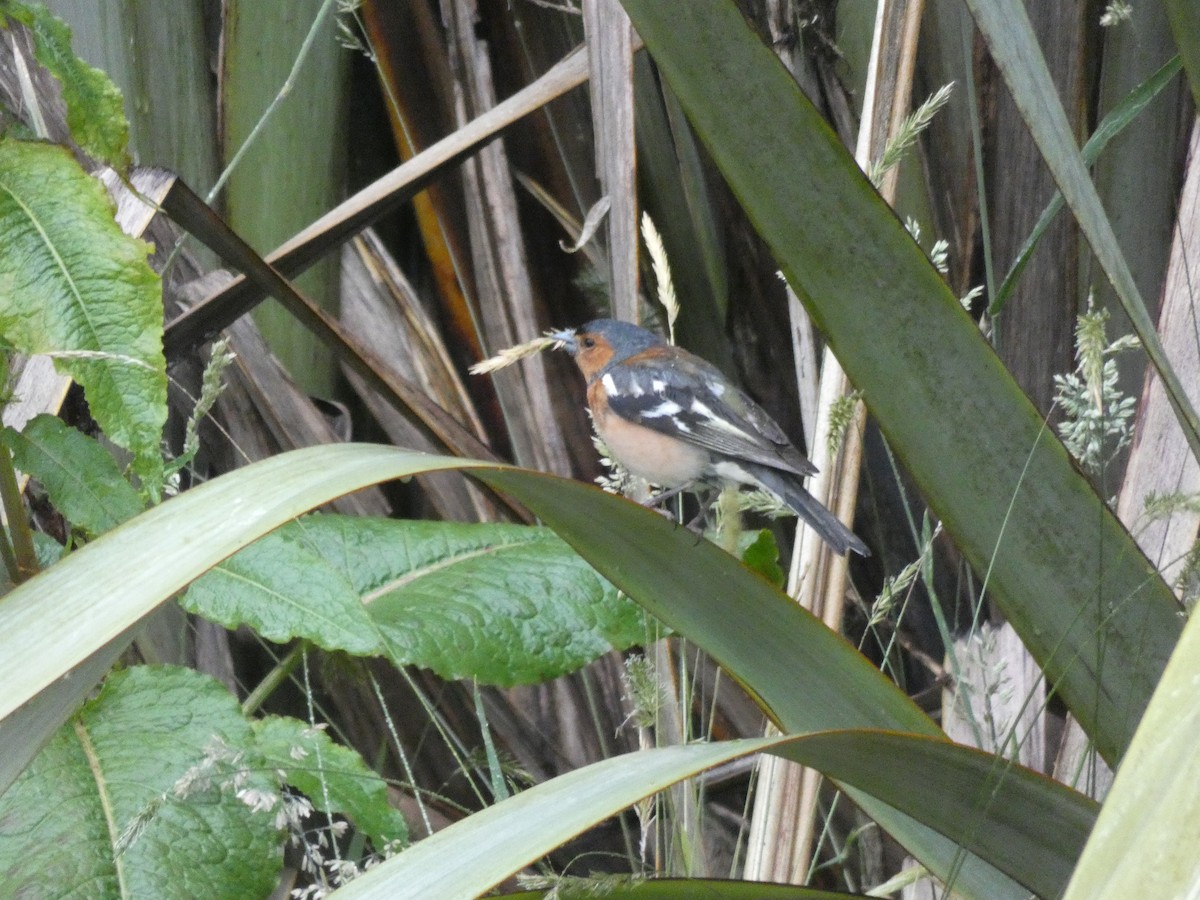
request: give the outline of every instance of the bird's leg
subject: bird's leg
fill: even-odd
[[[661,492],[640,502],[648,508],[657,508],[665,517],[672,518],[674,514],[664,508],[660,508],[662,503],[677,496],[687,490],[693,489],[697,486],[697,482],[689,482]],[[705,518],[704,504],[701,504],[701,508],[697,516],[687,523],[685,527],[701,536],[704,532]]]
[[[657,493],[641,502],[643,506],[652,507],[659,506],[665,501],[674,497],[691,487],[691,482]]]

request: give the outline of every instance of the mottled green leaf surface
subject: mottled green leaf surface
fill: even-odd
[[[160,440],[166,416],[166,378],[162,344],[163,312],[159,279],[147,264],[148,245],[123,234],[113,220],[114,208],[100,183],[84,173],[65,149],[53,146],[0,139],[0,296],[0,336],[22,352],[59,354],[56,364],[84,387],[91,413],[111,440],[135,453],[135,470],[152,482],[161,476]]]
[[[40,415],[29,422],[20,433],[9,427],[3,430],[3,440],[12,452],[17,468],[41,482],[54,506],[74,526],[94,535],[103,533],[140,513],[145,504],[120,471],[112,455],[94,439],[67,425],[55,416]]]
[[[273,791],[274,783],[261,767],[235,755],[253,745],[253,736],[233,697],[217,682],[192,670],[135,668],[111,676],[100,693],[58,732],[16,783],[0,799],[0,883],[6,896],[152,897],[169,898],[267,896],[282,864],[281,841],[269,812],[255,812],[236,796],[239,786]]]
[[[636,605],[619,597],[614,589],[550,530],[507,525],[367,519],[362,517],[314,516],[285,526],[220,565],[194,584],[183,601],[187,608],[230,627],[245,623],[276,642],[302,637],[328,649],[364,655],[385,655],[398,664],[420,664],[447,678],[471,677],[486,683],[508,685],[533,682],[572,671],[615,647],[624,648],[645,639],[644,617]]]
[[[382,655],[381,639],[349,577],[343,572],[327,564],[324,558],[304,537],[304,533],[293,523],[269,534],[217,566],[193,584],[181,601],[184,608],[232,629],[246,623],[266,639],[281,643],[297,638],[305,638],[328,650],[341,650],[358,655]]]
[[[357,828],[369,835],[377,852],[390,842],[407,843],[407,827],[402,814],[388,804],[387,785],[379,775],[370,769],[355,751],[333,742],[323,730],[291,718],[270,716],[253,723],[257,750],[266,766],[280,773],[283,781],[303,792],[319,811],[345,814]]]

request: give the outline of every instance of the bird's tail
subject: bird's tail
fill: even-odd
[[[815,530],[819,537],[838,553],[844,555],[849,549],[863,556],[869,556],[870,552],[866,545],[829,510],[803,488],[798,477],[768,466],[744,466],[763,487],[775,494],[802,519]]]

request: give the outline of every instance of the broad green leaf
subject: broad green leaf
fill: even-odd
[[[267,639],[281,643],[303,637],[326,649],[366,656],[381,655],[384,649],[379,634],[346,573],[327,564],[321,553],[303,539],[303,532],[293,524],[272,532],[217,566],[194,583],[180,602],[185,609],[232,629],[246,623]]]
[[[1192,898],[1200,896],[1200,780],[1197,776],[1197,738],[1200,726],[1200,617],[1193,612],[1112,786],[1067,891],[1065,900],[1120,900],[1131,897]]]
[[[163,321],[160,281],[147,264],[148,245],[123,234],[113,220],[114,209],[100,182],[86,175],[64,148],[0,139],[0,279],[0,336],[22,352],[56,354],[56,365],[83,386],[91,413],[110,439],[135,453],[135,471],[156,488],[162,472],[160,442],[166,415],[166,376],[161,344]]]
[[[60,82],[72,139],[89,155],[122,172],[128,165],[128,125],[124,115],[122,94],[105,73],[88,65],[74,54],[71,47],[71,31],[64,23],[49,12],[44,5],[19,3],[14,0],[5,0],[0,5],[0,16],[10,17],[28,27],[33,36],[36,59]],[[10,21],[0,21],[0,25],[12,26]]]
[[[387,785],[379,775],[370,769],[355,751],[333,742],[323,730],[291,718],[270,716],[253,722],[257,751],[268,769],[281,773],[281,779],[304,793],[318,811],[346,815],[357,828],[369,836],[377,852],[392,842],[407,843],[408,831],[403,815],[388,804]]]
[[[987,586],[987,595],[1011,621],[1053,685],[1110,760],[1121,757],[1179,634],[1178,605],[1168,588],[1078,470],[898,219],[866,181],[836,137],[773,54],[751,33],[734,4],[724,0],[672,4],[622,0],[634,23],[740,202],[803,297],[811,315],[930,505]]]
[[[2,438],[12,452],[16,466],[28,475],[38,479],[46,490],[53,504],[71,524],[93,535],[101,534],[139,514],[146,506],[137,492],[122,475],[112,455],[94,439],[67,425],[55,416],[41,415],[31,420],[21,432],[6,427]]]
[[[613,649],[621,650],[646,640],[645,616],[639,607],[622,596],[550,529],[523,526],[426,522],[374,521],[363,529],[346,520],[345,545],[325,551],[344,549],[353,567],[349,573],[382,635],[389,656],[397,665],[411,663],[430,668],[445,678],[469,677],[487,684],[506,686],[543,681],[577,669]]]
[[[1007,771],[991,755],[940,740],[876,732],[838,732],[660,748],[609,759],[545,782],[471,816],[418,843],[334,893],[337,898],[478,897],[516,870],[529,864],[574,835],[679,780],[738,757],[764,750],[819,769],[849,784],[883,787],[898,805],[930,811],[938,829],[961,838],[966,846],[988,846],[1003,842],[1002,861],[1031,890],[1045,897],[1058,895],[1095,817],[1095,803],[1030,771],[1017,768]],[[991,805],[1004,811],[990,820],[980,811]],[[447,858],[457,861],[454,866],[438,863]]]
[[[622,649],[645,640],[644,616],[550,530],[511,525],[386,520],[329,515],[309,517],[272,533],[208,573],[190,588],[184,600],[185,608],[232,628],[244,622],[275,642],[302,636],[325,648],[363,655],[386,655],[398,665],[413,664],[432,669],[446,679],[467,677],[502,686],[541,681],[577,669],[613,648]]]
[[[750,569],[757,572],[773,585],[781,588],[784,584],[787,575],[779,564],[780,554],[773,532],[765,528],[760,530],[742,552],[742,561]]]
[[[234,699],[222,684],[188,669],[140,667],[113,674],[95,699],[88,702],[56,735],[19,780],[0,799],[0,880],[9,896],[248,897],[268,894],[282,865],[282,846],[271,813],[254,811],[236,795],[247,787],[273,793],[274,782],[252,758],[253,736]]]

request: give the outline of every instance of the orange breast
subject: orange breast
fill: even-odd
[[[674,487],[694,481],[703,474],[708,466],[710,457],[707,450],[626,420],[610,413],[596,414],[599,405],[592,403],[593,419],[597,433],[608,447],[614,458],[633,474],[653,484],[668,487]],[[603,386],[595,382],[589,389],[589,395],[595,390],[603,391]]]

